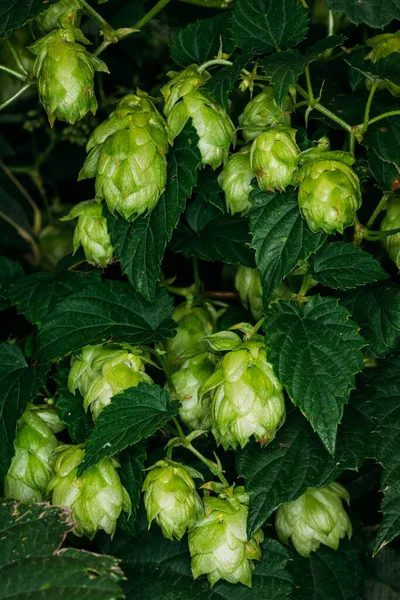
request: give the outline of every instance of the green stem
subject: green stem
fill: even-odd
[[[100,29],[103,33],[105,37],[110,35],[112,33],[113,29],[105,19],[85,0],[79,0],[80,5],[81,4],[82,8],[87,15],[98,25]]]
[[[217,65],[223,65],[232,66],[233,64],[231,61],[222,59],[213,59],[204,63],[200,66],[199,66],[197,70],[200,74],[210,66]]]
[[[366,105],[364,114],[364,118],[362,128],[362,133],[364,134],[367,130],[369,123],[369,119],[371,106],[373,98],[374,95],[377,89],[378,84],[377,83],[373,83],[369,93],[368,99]]]
[[[173,417],[173,419],[172,419],[177,430],[179,437],[183,439],[186,439],[186,437],[181,427],[179,421],[175,418],[177,417]]]
[[[0,111],[7,107],[10,104],[15,100],[29,88],[32,84],[30,83],[28,83],[20,89],[17,93],[2,104],[0,106]]]
[[[314,97],[313,92],[310,75],[309,65],[308,64],[305,68],[305,74],[307,86],[309,100],[309,104],[312,108],[314,105],[315,101]]]
[[[372,241],[378,241],[384,238],[400,233],[400,228],[396,228],[394,229],[383,231],[370,231],[366,229],[364,233],[364,236],[367,240]]]
[[[368,121],[368,126],[382,119],[393,116],[400,115],[400,110],[393,110],[395,111],[390,111],[377,116],[373,118]]]
[[[28,72],[25,68],[19,55],[14,46],[9,39],[5,39],[6,42],[10,51],[12,54],[17,65],[21,72],[27,76]]]
[[[134,25],[133,24],[133,28],[137,29],[141,29],[155,16],[166,6],[170,3],[171,0],[159,0],[155,6],[141,19]]]
[[[18,79],[25,82],[26,80],[26,76],[23,74],[15,70],[5,66],[6,65],[0,65],[0,70],[1,70]]]
[[[224,9],[232,6],[232,0],[177,0],[181,2],[208,8]]]
[[[366,225],[367,229],[371,227],[375,221],[378,215],[383,211],[385,207],[387,202],[388,196],[386,193],[381,199],[372,214]]]
[[[356,139],[354,133],[350,133],[349,136],[349,150],[354,156],[355,147],[355,143]]]
[[[213,474],[220,479],[221,483],[226,487],[231,487],[228,481],[225,477],[220,469],[219,469],[217,464],[203,456],[191,443],[183,446],[188,449],[193,454],[202,462],[206,465]]]
[[[342,127],[342,128],[350,133],[353,133],[352,127],[346,122],[329,110],[317,102],[312,107],[317,110]],[[296,89],[301,96],[309,100],[309,95],[300,85],[296,84]]]
[[[29,203],[33,211],[33,223],[32,230],[35,235],[38,235],[40,231],[42,219],[41,218],[41,213],[38,207],[31,196],[25,188],[19,181],[6,165],[0,159],[0,166],[4,172],[9,178]]]
[[[159,361],[161,366],[164,371],[166,378],[170,387],[171,392],[175,393],[176,395],[176,389],[174,384],[172,378],[171,372],[167,361],[164,354],[160,354],[158,355]],[[159,347],[162,351],[163,347],[163,346],[160,342]]]
[[[327,38],[328,37],[333,36],[335,32],[334,30],[335,26],[334,19],[334,15],[332,10],[329,10],[328,15]]]
[[[0,217],[16,230],[19,235],[23,239],[31,246],[33,253],[33,258],[32,265],[38,265],[40,258],[40,252],[38,247],[34,239],[27,230],[20,226],[16,223],[7,215],[2,211],[0,211]]]

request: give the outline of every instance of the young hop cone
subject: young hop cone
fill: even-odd
[[[284,504],[279,507],[276,513],[275,527],[280,541],[287,544],[290,538],[298,553],[305,557],[309,556],[311,552],[316,550],[323,544],[337,551],[341,539],[347,535],[349,539],[352,534],[351,522],[343,506],[342,499],[349,503],[349,495],[345,488],[335,482],[322,489],[308,488],[306,492],[295,501],[289,504]]]
[[[203,497],[204,511],[204,516],[198,520],[189,532],[188,538],[190,554],[192,558],[191,563],[192,572],[195,579],[201,575],[206,574],[212,587],[218,580],[223,579],[233,584],[238,583],[252,587],[252,572],[254,568],[254,560],[260,560],[261,556],[260,544],[263,540],[263,534],[260,529],[253,537],[249,539],[247,533],[248,507],[241,502],[248,500],[242,487],[237,487],[232,496],[226,495],[226,499],[207,496]]]
[[[107,534],[114,535],[118,518],[123,510],[129,514],[131,510],[131,503],[128,493],[122,485],[116,469],[117,463],[114,459],[104,458],[78,478],[77,474],[78,468],[84,457],[85,452],[80,446],[64,445],[57,449],[54,468],[55,474],[48,487],[48,491],[52,493],[52,505],[65,506],[72,508],[72,519],[79,525],[74,532],[77,536],[85,535],[92,539],[98,530],[103,529]]]
[[[380,230],[385,231],[400,228],[400,203],[399,199],[394,198],[388,204],[386,213],[381,223]],[[383,244],[391,259],[396,265],[399,270],[400,268],[400,232],[383,238]]]
[[[102,206],[95,201],[84,201],[73,207],[69,214],[59,220],[66,221],[77,218],[78,220],[75,228],[73,242],[73,251],[76,252],[82,244],[87,261],[94,266],[98,266],[105,267],[112,261],[114,250],[108,230],[107,220],[102,214]]]
[[[250,164],[251,168],[255,173],[260,189],[265,190],[284,190],[293,180],[298,164],[298,156],[300,152],[295,140],[296,130],[285,126],[279,126],[262,133],[253,141],[250,151]]]
[[[153,520],[161,527],[163,535],[170,540],[176,539],[180,540],[187,529],[191,529],[195,523],[203,514],[203,508],[201,500],[196,490],[193,478],[203,478],[198,472],[191,468],[171,460],[164,459],[155,463],[150,469],[144,481],[142,489],[144,493],[144,502],[148,520],[149,529]]]
[[[214,318],[210,311],[204,306],[195,306],[191,307],[185,302],[174,308],[173,317],[178,326],[176,336],[168,339],[165,343],[165,348],[167,352],[166,357],[171,367],[177,369],[183,361],[193,355],[203,353],[208,351],[208,343],[200,339],[212,333],[214,328]]]
[[[82,6],[78,0],[59,0],[59,1],[51,5],[34,20],[34,22],[43,34],[48,33],[55,29],[58,29],[62,24],[65,17],[75,15],[73,14],[82,9]]]
[[[235,136],[235,127],[227,114],[206,92],[199,89],[211,76],[206,72],[199,73],[198,67],[194,63],[181,72],[171,72],[167,74],[172,80],[160,89],[165,99],[164,112],[167,119],[168,135],[170,143],[179,135],[190,117],[199,138],[198,146],[201,154],[203,165],[210,165],[214,170],[227,160],[229,147]]]
[[[64,427],[60,421],[56,411],[49,408],[41,409],[32,407],[25,411],[18,423],[17,432],[14,442],[15,453],[4,483],[4,494],[6,498],[13,498],[22,502],[41,502],[45,497],[47,487],[53,475],[54,451],[59,445],[54,433],[61,431]]]
[[[249,195],[252,188],[251,182],[255,175],[250,166],[250,150],[248,146],[238,151],[237,153],[230,156],[218,177],[218,182],[225,194],[225,199],[228,212],[233,215],[237,213],[246,214],[250,208]]]
[[[38,83],[39,98],[48,115],[51,127],[56,119],[73,123],[83,118],[89,111],[95,114],[97,107],[97,102],[94,91],[94,73],[98,71],[109,72],[105,63],[87,51],[81,44],[87,44],[88,42],[79,29],[72,26],[66,26],[49,33],[35,42],[29,49],[37,56],[34,66],[33,71]]]
[[[315,232],[322,231],[331,234],[336,231],[343,233],[345,228],[354,224],[357,210],[361,207],[361,192],[359,178],[350,166],[354,160],[348,155],[345,162],[330,159],[322,155],[318,159],[307,163],[300,169],[298,176],[300,183],[298,194],[298,200],[301,211],[311,230]]]
[[[200,386],[213,374],[216,362],[216,358],[211,353],[201,353],[185,361],[182,365],[179,370],[172,374],[172,380],[177,394],[180,399],[181,403],[179,414],[181,420],[190,430],[209,429],[210,424],[209,413],[209,403],[200,399],[198,394]]]
[[[260,274],[257,269],[253,269],[240,265],[237,270],[235,280],[235,287],[239,293],[242,304],[247,308],[249,308],[256,322],[257,322],[262,318],[263,312],[263,297]]]
[[[239,343],[236,349],[228,352],[220,360],[213,375],[203,385],[200,390],[200,397],[210,394],[211,430],[218,444],[223,446],[225,450],[231,447],[235,450],[238,445],[243,448],[252,436],[263,444],[270,442],[274,437],[277,430],[285,418],[285,407],[282,386],[274,374],[272,367],[267,361],[266,350],[262,339],[258,340],[253,337],[252,341],[243,344]]]
[[[144,92],[138,91],[137,95],[131,94],[126,96],[118,102],[116,108],[107,119],[94,130],[86,147],[88,155],[79,176],[79,180],[95,177],[96,197],[97,201],[105,200],[111,213],[118,212],[124,219],[131,221],[142,214],[151,211],[157,203],[165,187],[167,174],[166,156],[168,145],[164,121],[151,100]]]
[[[272,86],[265,86],[262,92],[256,95],[253,99],[248,102],[238,120],[243,132],[243,136],[246,142],[252,141],[267,128],[279,125],[290,126],[291,119],[290,116],[290,111],[292,104],[291,98],[288,94],[284,101],[282,110],[277,107],[274,95],[274,90]]]

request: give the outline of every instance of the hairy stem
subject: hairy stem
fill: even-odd
[[[105,37],[109,36],[113,30],[109,23],[85,0],[79,0],[80,5],[81,3],[82,8],[87,15],[98,25],[100,29],[103,33]]]
[[[7,107],[10,104],[26,91],[31,85],[31,83],[28,83],[20,89],[17,93],[2,104],[0,106],[0,111]]]
[[[170,3],[171,0],[159,0],[153,8],[141,19],[134,25],[133,24],[133,28],[137,29],[141,29],[155,16],[166,6]]]
[[[26,70],[18,53],[11,41],[7,39],[5,40],[10,51],[20,71],[26,76],[28,75],[28,71]]]
[[[0,211],[0,217],[15,229],[21,238],[23,239],[31,246],[33,254],[33,259],[32,261],[33,265],[38,265],[40,258],[40,252],[38,247],[34,239],[30,233],[22,227],[20,226],[7,215],[2,211]]]
[[[368,126],[382,119],[393,116],[400,115],[400,110],[393,110],[395,111],[390,111],[377,116],[373,118],[368,121]]]
[[[0,166],[4,172],[9,178],[13,183],[28,202],[33,210],[33,217],[34,215],[32,230],[35,235],[38,235],[40,231],[42,222],[40,210],[31,196],[25,188],[19,181],[6,165],[0,159]]]
[[[305,68],[305,74],[307,86],[309,104],[312,108],[315,102],[315,101],[312,87],[310,73],[309,66],[308,64]]]
[[[367,229],[371,227],[375,221],[377,217],[385,208],[387,203],[388,195],[389,194],[385,194],[381,199],[372,214],[366,225]]]
[[[229,487],[230,485],[220,469],[217,464],[203,456],[191,443],[183,445],[193,454],[204,464],[205,464],[214,475],[219,478],[221,482],[225,487]]]
[[[336,123],[345,130],[349,132],[349,133],[353,133],[352,128],[349,124],[329,110],[317,102],[312,107],[317,110]],[[301,96],[309,100],[309,95],[300,85],[296,84],[296,89]]]
[[[217,65],[223,65],[232,66],[233,64],[231,61],[222,59],[212,59],[202,64],[197,70],[200,74],[210,66]]]
[[[373,98],[374,95],[377,89],[378,84],[377,83],[373,83],[370,91],[366,105],[364,114],[364,118],[362,127],[362,131],[364,134],[367,130],[369,123],[369,119],[371,106]]]
[[[26,80],[26,75],[23,74],[11,68],[7,67],[4,65],[0,65],[0,70],[1,70],[18,79],[25,82]]]

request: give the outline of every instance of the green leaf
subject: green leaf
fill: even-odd
[[[17,598],[31,600],[42,598],[48,600],[113,600],[124,597],[119,584],[123,579],[123,574],[118,565],[119,561],[113,557],[96,554],[71,548],[59,549],[67,533],[73,530],[75,526],[70,517],[70,511],[62,507],[51,506],[45,503],[31,504],[22,504],[12,501],[6,501],[0,504],[0,536],[2,541],[0,552],[0,600],[9,600]]]
[[[128,600],[253,600],[257,598],[264,600],[286,600],[294,587],[286,566],[289,560],[289,551],[273,539],[266,538],[262,545],[262,557],[260,561],[255,561],[255,569],[253,573],[253,584],[251,589],[239,584],[235,585],[222,581],[217,582],[211,589],[206,577],[201,577],[194,582],[190,567],[190,559],[186,536],[179,542],[172,542],[163,537],[159,528],[153,525],[150,531],[143,531],[133,539],[127,538],[125,545],[116,547],[113,553],[122,558],[124,571],[128,579],[124,589]]]
[[[85,457],[80,467],[78,475],[80,475],[92,466],[98,463],[102,458],[112,456],[118,452],[150,436],[159,428],[165,425],[178,412],[179,406],[178,402],[172,400],[168,391],[159,386],[141,383],[137,386],[126,390],[113,398],[111,404],[105,407],[90,434],[88,440]]]
[[[172,40],[171,47],[171,58],[180,66],[185,67],[195,63],[199,65],[215,57],[218,53],[222,38],[224,50],[226,51],[225,47],[228,42],[227,31],[229,24],[229,18],[227,14],[223,12],[216,16],[208,19],[202,19],[188,25],[180,30],[177,36]]]
[[[285,387],[293,403],[300,408],[320,437],[328,451],[333,455],[335,451],[337,430],[337,425],[341,420],[344,406],[354,385],[354,375],[363,368],[363,358],[361,350],[366,344],[358,332],[358,327],[350,320],[348,311],[333,298],[316,295],[307,304],[300,307],[293,302],[278,302],[272,305],[266,313],[264,325],[267,345],[270,349],[268,356],[277,376]]]
[[[273,0],[235,0],[232,21],[232,33],[235,44],[245,50],[250,49],[260,53],[268,52],[273,50],[277,51],[296,45],[304,39],[308,30],[307,10],[296,0],[281,0],[277,2]]]
[[[244,449],[236,454],[236,463],[238,474],[245,479],[245,487],[251,498],[248,525],[250,535],[254,534],[280,505],[294,501],[310,487],[317,488],[323,487],[335,480],[347,469],[357,469],[364,461],[367,454],[365,443],[371,431],[371,422],[359,409],[358,403],[352,402],[346,408],[336,451],[335,458],[330,456],[308,422],[299,411],[292,408],[288,414],[284,425],[270,444],[263,446],[254,442],[246,445]]]
[[[218,174],[210,168],[205,168],[199,172],[198,182],[195,189],[196,195],[205,201],[211,204],[223,214],[227,214],[226,205],[223,192],[218,182]],[[196,213],[201,216],[202,213],[201,208],[201,201],[198,199],[196,206],[198,207]],[[208,222],[208,216],[205,214],[205,222]],[[190,208],[189,213],[194,209]],[[198,230],[198,226],[196,226],[195,230]]]
[[[310,559],[302,558],[293,551],[294,562],[290,564],[290,570],[294,575],[296,587],[292,597],[295,600],[354,600],[361,597],[362,585],[364,577],[364,572],[362,560],[362,547],[360,541],[354,537],[350,540],[341,540],[339,549],[335,551],[322,545],[317,552],[312,552]]]
[[[100,284],[96,284],[71,294],[55,307],[52,313],[44,319],[37,337],[37,356],[43,360],[50,360],[61,357],[79,349],[88,344],[96,344],[111,339],[115,342],[138,343],[146,344],[171,337],[175,326],[172,317],[172,299],[165,290],[160,290],[153,304],[148,303],[139,295],[134,292],[128,283],[108,280]]]
[[[123,511],[120,516],[118,522],[119,527],[132,535],[135,535],[135,525],[137,513],[141,497],[141,491],[143,476],[143,465],[146,458],[146,451],[143,443],[138,443],[133,446],[128,447],[120,453],[119,458],[120,467],[119,474],[122,483],[129,495],[132,505],[132,509],[129,516]]]
[[[168,157],[168,178],[165,192],[161,197],[153,211],[148,216],[143,216],[131,223],[113,216],[108,212],[108,226],[112,241],[123,272],[127,274],[129,280],[133,287],[149,301],[153,301],[156,295],[157,285],[160,275],[160,267],[166,245],[170,239],[188,199],[197,180],[197,169],[201,160],[200,152],[197,146],[198,137],[194,128],[189,123],[174,142],[174,146],[170,151]]]
[[[327,242],[310,258],[309,262],[313,278],[323,285],[331,288],[345,290],[360,286],[380,280],[386,279],[389,277],[378,262],[368,253],[364,251],[361,247],[355,246],[351,243],[339,242]]]
[[[400,571],[400,553],[394,548],[390,546],[384,548],[378,555],[373,558],[367,557],[366,574],[367,576],[364,582],[364,591],[363,600],[400,600],[400,581],[398,575]]]
[[[397,164],[400,164],[400,153],[399,149],[400,145],[400,116],[393,116],[378,121],[370,125],[363,139],[363,145],[369,149],[373,149],[381,160]]]
[[[253,252],[250,247],[251,240],[248,229],[248,219],[238,216],[222,215],[219,209],[199,197],[187,208],[186,215],[189,226],[179,224],[171,243],[171,251],[181,253],[186,257],[194,257],[208,261],[219,261],[230,264],[242,264],[250,267],[254,266]]]
[[[352,313],[352,319],[361,327],[361,334],[368,343],[370,353],[377,357],[383,356],[399,348],[400,340],[400,287],[391,281],[361,288],[349,293],[340,301]]]
[[[247,65],[254,55],[253,51],[249,51],[241,54],[234,59],[232,66],[225,66],[215,74],[213,76],[206,84],[205,88],[222,108],[226,109],[228,102],[229,95],[232,91],[237,80],[239,79],[241,71]]]
[[[69,435],[74,442],[79,443],[85,442],[89,434],[93,424],[90,412],[85,412],[83,405],[83,399],[78,390],[73,395],[68,388],[68,382],[69,368],[61,368],[52,378],[57,384],[57,395],[56,404],[60,410],[59,415],[62,422],[67,426]]]
[[[250,229],[253,235],[253,246],[256,251],[256,263],[261,275],[264,299],[264,305],[268,306],[274,292],[281,282],[295,267],[300,260],[304,260],[326,240],[326,234],[316,234],[311,231],[300,213],[297,198],[297,192],[291,189],[281,193],[265,192],[256,188],[251,192],[250,199],[252,203],[250,214]]]
[[[0,310],[4,310],[6,308],[10,306],[9,296],[9,292],[10,284],[21,278],[24,274],[22,267],[19,262],[11,260],[3,256],[0,256]]]
[[[364,23],[373,28],[382,28],[393,20],[398,18],[400,10],[400,0],[390,0],[390,2],[383,2],[380,0],[368,0],[368,2],[361,2],[358,0],[326,0],[330,9],[337,12],[344,12],[349,19],[355,24]]]
[[[85,273],[78,273],[70,271],[66,271],[55,275],[45,272],[40,272],[29,275],[19,279],[10,289],[10,296],[12,304],[16,305],[18,313],[23,314],[27,320],[34,324],[39,325],[52,311],[58,302],[62,301],[72,293],[101,282],[101,277],[99,271],[92,271]]]
[[[0,38],[8,37],[11,34],[13,30],[19,28],[29,20],[35,17],[45,10],[45,9],[56,0],[49,0],[49,2],[44,5],[43,0],[29,0],[29,2],[21,1],[0,0]]]
[[[367,150],[367,158],[370,170],[381,190],[385,192],[390,191],[394,191],[400,188],[400,175],[395,164],[386,162],[380,159],[374,150]]]
[[[27,365],[24,355],[18,346],[3,342],[0,346],[0,434],[2,442],[0,446],[0,481],[5,478],[14,453],[13,442],[15,437],[17,421],[22,415],[28,403],[34,399],[39,388],[46,384],[46,375],[49,369],[47,365],[40,364],[33,367]]]
[[[362,63],[361,68],[357,63],[350,61],[347,63],[354,69],[359,71],[364,75],[372,82],[378,83],[384,81],[394,82],[396,85],[400,85],[400,57],[396,52],[390,55],[382,58],[375,62],[367,60]]]

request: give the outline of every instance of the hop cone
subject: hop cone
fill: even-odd
[[[290,111],[292,104],[290,97],[287,95],[284,101],[282,110],[279,109],[274,98],[274,91],[272,86],[266,86],[263,91],[254,97],[245,107],[243,112],[239,117],[239,123],[243,130],[243,136],[246,142],[254,140],[260,134],[268,127],[275,127],[280,124],[286,126],[290,126]]]
[[[173,79],[160,90],[165,98],[164,113],[167,118],[169,140],[171,144],[177,135],[181,132],[189,118],[193,119],[192,123],[199,137],[198,145],[201,155],[203,165],[209,165],[214,169],[218,168],[221,164],[227,160],[229,147],[234,138],[235,129],[231,120],[225,111],[204,92],[199,89],[210,77],[207,73],[199,74],[197,65],[191,65],[180,73],[172,72],[167,74]]]
[[[280,126],[262,133],[253,141],[250,152],[250,164],[252,169],[256,175],[260,189],[266,190],[273,189],[283,190],[292,182],[298,163],[299,149],[295,141],[295,137],[296,131],[288,127]]]
[[[339,483],[332,483],[323,489],[309,489],[295,501],[289,504],[284,504],[280,506],[276,514],[275,526],[280,541],[287,544],[290,537],[298,553],[306,557],[319,548],[321,543],[337,551],[339,545],[339,541],[347,535],[350,539],[352,532],[352,528],[350,520],[342,505],[342,499],[349,503],[349,494]]]
[[[305,164],[299,172],[300,185],[298,195],[299,206],[311,230],[315,232],[322,230],[329,234],[335,231],[343,232],[344,228],[353,224],[355,219],[356,213],[361,204],[361,194],[359,178],[348,164],[337,160],[327,160],[322,158]]]
[[[235,350],[228,352],[220,361],[213,376],[203,385],[199,396],[210,393],[211,397],[211,429],[218,444],[222,444],[225,450],[231,447],[235,450],[238,444],[243,448],[252,436],[262,443],[266,443],[272,440],[285,415],[285,407],[281,384],[274,375],[272,367],[266,360],[266,351],[262,342],[253,341],[240,346]]]
[[[228,211],[233,215],[237,213],[246,214],[250,208],[251,204],[249,201],[249,194],[251,190],[251,182],[255,175],[250,166],[250,159],[249,148],[245,147],[235,154],[231,155],[218,177],[218,182],[225,194],[225,198]]]
[[[400,29],[395,33],[381,34],[367,40],[367,45],[373,49],[370,52],[364,59],[371,59],[373,63],[393,53],[400,52]]]
[[[184,362],[179,370],[172,374],[172,379],[176,392],[181,401],[181,406],[179,410],[179,415],[181,419],[191,430],[204,429],[208,429],[210,424],[209,417],[209,402],[200,400],[198,393],[200,386],[213,374],[215,366],[216,360],[212,354],[204,353],[195,356]]]
[[[196,491],[193,477],[202,477],[196,470],[170,460],[160,460],[151,467],[143,483],[144,500],[148,521],[150,527],[153,520],[161,527],[163,535],[172,541],[174,537],[180,540],[187,529],[192,527],[198,518],[202,517],[203,511],[202,502]]]
[[[167,352],[167,360],[171,366],[177,368],[182,360],[196,354],[207,352],[208,348],[207,342],[200,340],[205,336],[211,334],[213,330],[214,324],[213,318],[210,312],[205,307],[197,306],[190,308],[185,302],[176,307],[173,314],[173,318],[178,325],[176,336],[167,340],[165,344],[165,348]]]
[[[13,498],[23,502],[39,502],[43,500],[50,480],[53,475],[53,468],[54,460],[53,453],[59,444],[53,431],[60,431],[63,427],[57,416],[51,413],[50,409],[43,411],[36,409],[27,409],[20,419],[14,444],[15,453],[4,483],[4,493],[6,498]]]
[[[74,394],[78,388],[81,395],[85,397],[89,387],[94,378],[98,376],[101,372],[101,365],[93,362],[99,357],[106,359],[114,352],[120,348],[115,344],[101,344],[95,346],[87,345],[79,353],[72,357],[68,381],[68,387],[70,392]]]
[[[96,128],[88,141],[87,148],[89,154],[79,175],[79,180],[96,177],[96,197],[98,201],[105,200],[109,209],[112,213],[118,212],[123,218],[129,221],[146,212],[150,212],[155,206],[166,185],[166,155],[168,148],[168,143],[163,120],[152,102],[145,94],[140,95],[129,95],[120,100],[115,110],[108,119]]]
[[[77,204],[69,213],[69,214],[61,219],[61,221],[79,218],[74,233],[73,246],[74,254],[82,244],[87,261],[92,265],[104,267],[110,263],[113,257],[114,248],[113,248],[108,230],[106,218],[102,214],[102,206],[94,201],[87,201]]]
[[[400,202],[398,199],[394,198],[388,205],[386,213],[381,223],[380,230],[383,231],[387,231],[393,229],[400,228]],[[383,238],[383,244],[390,257],[400,270],[400,232],[387,237]]]
[[[253,269],[240,265],[237,271],[235,281],[235,286],[240,296],[242,302],[246,308],[250,307],[250,310],[254,318],[257,322],[262,318],[263,312],[263,298],[260,274],[257,269]]]
[[[201,575],[206,574],[212,587],[218,580],[223,579],[231,583],[241,583],[249,587],[252,587],[252,572],[254,568],[253,560],[259,560],[261,556],[261,549],[259,544],[263,539],[263,535],[260,529],[250,540],[247,535],[248,508],[239,502],[237,498],[229,496],[225,499],[206,496],[203,500],[205,515],[197,521],[195,525],[189,532],[188,538],[190,554],[192,558],[191,565],[193,575],[195,579]]]
[[[74,12],[78,11],[83,8],[78,0],[60,0],[53,4],[48,8],[35,19],[35,23],[39,28],[43,34],[48,33],[62,25],[64,18],[74,14]]]
[[[87,43],[87,41],[78,29],[71,27],[67,28],[61,28],[51,32],[33,44],[30,49],[37,57],[32,71],[37,78],[40,101],[46,110],[51,126],[56,119],[73,123],[82,118],[90,111],[95,114],[97,107],[97,103],[94,91],[94,71],[108,72],[107,66],[102,61],[91,54],[79,43],[74,40]]]

